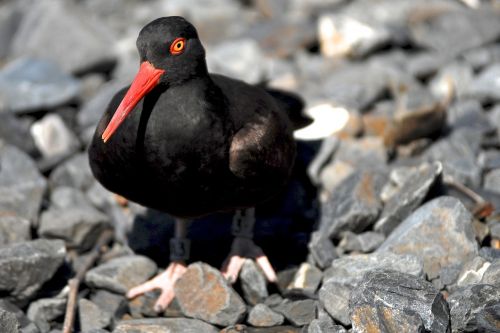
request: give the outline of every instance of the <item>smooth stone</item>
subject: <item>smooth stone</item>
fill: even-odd
[[[293,279],[288,286],[287,289],[293,291],[300,291],[306,295],[313,295],[316,291],[318,287],[321,282],[323,275],[320,269],[308,263],[302,263],[297,271],[294,276]]]
[[[262,302],[269,295],[267,289],[267,282],[265,277],[263,273],[257,265],[253,260],[247,259],[242,266],[241,271],[239,276],[244,298],[249,304],[254,305]]]
[[[220,331],[220,333],[302,333],[302,329],[297,327],[289,326],[279,326],[263,328],[251,327],[241,324],[229,326]]]
[[[455,129],[463,127],[476,129],[481,132],[486,134],[490,133],[494,133],[496,129],[494,125],[492,125],[490,120],[479,102],[480,101],[467,99],[468,100],[457,101],[449,107],[447,115],[447,122],[449,127]]]
[[[215,325],[226,326],[233,325],[240,321],[246,312],[246,306],[240,297],[231,287],[219,271],[204,263],[194,263],[189,265],[185,273],[176,283],[174,287],[174,291],[181,309],[185,316],[203,320]]]
[[[0,291],[6,295],[15,303],[23,305],[39,291],[43,284],[52,278],[64,261],[66,253],[64,242],[57,240],[52,240],[38,239],[32,241],[14,244],[7,247],[0,248]]]
[[[89,208],[93,207],[83,192],[75,188],[65,186],[61,186],[56,188],[52,190],[50,197],[51,208],[60,209],[70,209],[74,207]]]
[[[112,259],[92,269],[87,272],[85,278],[85,283],[92,288],[103,289],[117,293],[122,294],[126,293],[129,289],[138,285],[146,281],[155,274],[157,268],[155,263],[147,257],[136,255],[131,255]]]
[[[464,62],[455,61],[449,64],[440,69],[436,76],[429,82],[430,89],[434,95],[440,99],[447,99],[451,95],[461,98],[467,90],[472,80],[474,74],[473,72],[473,68]],[[449,114],[448,121],[453,121],[453,114]]]
[[[248,315],[247,322],[251,325],[257,327],[268,327],[277,326],[283,324],[284,320],[284,316],[274,311],[266,305],[261,303],[254,306],[250,311]]]
[[[291,301],[287,300],[279,305],[273,308],[273,310],[281,314],[295,326],[303,326],[310,323],[315,318],[317,305],[315,300],[307,299],[305,300]]]
[[[438,72],[440,68],[441,68],[447,64],[449,60],[447,56],[441,54],[436,52],[432,52],[424,51],[424,52],[408,54],[406,66],[407,71],[413,76],[420,79],[428,78],[432,76]]]
[[[151,318],[147,319],[125,320],[118,323],[112,333],[191,333],[217,333],[220,331],[213,326],[200,320],[184,318]]]
[[[119,318],[127,312],[127,299],[123,295],[119,295],[108,291],[100,289],[95,291],[96,292],[91,295],[90,300],[103,312],[107,312],[111,318]]]
[[[67,300],[64,298],[42,298],[44,299],[39,299],[31,303],[28,308],[27,313],[28,318],[36,324],[42,331],[48,332],[51,327],[51,323],[61,316],[65,313]]]
[[[109,326],[111,322],[111,316],[109,312],[104,311],[91,301],[83,298],[78,301],[78,311],[80,322],[80,328],[82,332],[86,332],[97,329],[103,329]]]
[[[483,172],[488,172],[495,169],[499,169],[500,167],[500,153],[498,150],[494,149],[486,149],[481,151],[478,157],[478,163],[483,170]]]
[[[349,231],[344,232],[341,240],[338,246],[348,252],[356,252],[367,253],[371,252],[375,250],[384,242],[385,238],[383,234],[377,232],[369,231],[358,234],[355,234]]]
[[[85,191],[96,181],[91,171],[88,159],[88,155],[85,153],[74,155],[74,156],[61,164],[51,172],[49,179],[49,183],[52,188],[63,186],[75,187],[76,188]]]
[[[440,280],[447,285],[455,282],[464,262],[473,259],[478,253],[478,245],[475,239],[472,223],[473,218],[471,214],[457,198],[443,196],[435,199],[423,205],[401,223],[389,236],[377,251],[381,255],[387,252],[402,254],[411,254],[424,259],[424,270],[430,280],[438,279],[450,274],[449,281]]]
[[[408,332],[420,331],[419,326],[423,323],[425,330],[436,332],[449,332],[450,313],[446,301],[439,291],[429,282],[415,276],[391,270],[374,270],[365,274],[358,287],[352,292],[349,304],[352,314],[351,318],[355,332],[363,332],[362,327],[366,327],[366,320],[370,318],[376,319],[377,324],[380,329],[386,324]]]
[[[79,148],[80,144],[76,136],[66,125],[62,119],[58,114],[47,114],[46,116],[32,124],[31,130],[31,134],[38,149],[45,158],[51,158],[57,156],[67,156],[75,152]]]
[[[311,235],[310,240],[308,244],[308,248],[312,258],[314,262],[320,269],[324,269],[330,266],[332,261],[339,256],[331,240],[322,233],[318,231],[314,231]]]
[[[353,167],[358,169],[363,167],[370,170],[373,169],[383,169],[387,163],[388,157],[387,151],[382,139],[378,137],[365,137],[360,139],[348,139],[342,140],[338,149],[335,154],[335,160],[344,162],[349,164]]]
[[[0,246],[3,246],[21,242],[28,241],[31,239],[31,227],[30,223],[27,219],[20,217],[16,215],[5,215],[0,217]]]

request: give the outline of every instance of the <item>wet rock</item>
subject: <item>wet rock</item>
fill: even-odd
[[[263,301],[268,295],[267,286],[267,282],[265,276],[253,260],[247,259],[243,265],[239,276],[245,300],[250,304],[254,305]]]
[[[46,180],[38,171],[33,161],[24,153],[15,147],[7,145],[0,144],[0,210],[7,214],[14,214],[27,219],[34,224],[38,217],[38,213],[46,187]]]
[[[174,289],[177,299],[184,315],[203,320],[216,325],[226,326],[233,325],[241,320],[246,311],[245,305],[239,296],[228,284],[220,272],[206,264],[202,263],[195,263],[188,266],[186,273],[176,282]]]
[[[374,230],[379,231],[386,235],[388,235],[407,217],[422,203],[430,189],[439,178],[443,169],[442,164],[438,162],[431,164],[424,164],[418,167],[403,183],[399,190],[386,202],[382,211],[381,216],[374,226]]]
[[[385,178],[378,173],[367,171],[361,171],[353,174],[336,187],[335,193],[322,207],[320,226],[320,231],[325,233],[331,238],[338,237],[340,232],[348,230],[353,231],[362,231],[376,220],[382,207],[379,197],[379,193]]]
[[[351,293],[350,306],[352,314],[351,318],[354,330],[361,332],[371,318],[375,319],[380,330],[387,324],[407,332],[422,331],[420,327],[422,321],[426,330],[434,332],[448,332],[450,318],[448,306],[442,295],[428,282],[412,275],[390,270],[375,270],[365,274],[359,286]]]
[[[66,298],[44,298],[35,301],[31,303],[28,309],[27,314],[28,318],[32,321],[44,332],[48,332],[51,327],[51,322],[52,322],[60,317],[65,313],[66,305]]]
[[[269,327],[281,325],[284,321],[284,316],[270,309],[267,305],[263,304],[258,304],[250,310],[247,321],[250,325],[257,327]]]
[[[127,320],[119,322],[113,331],[113,333],[128,333],[132,332],[139,333],[198,333],[202,332],[211,333],[216,333],[220,331],[214,327],[198,319],[178,318],[152,318],[148,319]]]
[[[310,241],[308,245],[309,250],[311,255],[314,262],[319,268],[324,269],[330,266],[333,259],[337,258],[338,254],[331,240],[320,232],[316,231],[311,234]]]
[[[0,246],[3,246],[11,244],[31,240],[31,230],[30,223],[27,219],[14,215],[10,216],[0,216]]]
[[[85,277],[85,283],[92,288],[99,288],[122,294],[126,292],[131,288],[147,280],[156,272],[157,268],[155,263],[146,257],[137,255],[133,255],[131,256],[127,256],[115,258],[88,271]]]
[[[68,246],[76,248],[82,251],[89,250],[94,245],[103,229],[110,227],[109,218],[105,215],[93,208],[82,206],[60,209],[50,209],[42,213],[40,220],[40,225],[38,231],[41,237],[50,238],[62,239],[66,242]]]
[[[5,333],[18,333],[19,331],[20,326],[15,314],[14,314],[3,309],[0,309],[0,330]]]
[[[50,174],[50,184],[53,188],[63,186],[75,187],[81,190],[87,190],[95,181],[95,180],[91,172],[87,154],[83,152],[82,154],[78,154],[61,164]]]
[[[109,69],[114,62],[115,57],[112,50],[113,39],[104,22],[94,20],[93,16],[80,7],[66,1],[52,0],[33,3],[28,9],[13,40],[10,53],[11,57],[17,57],[21,55],[28,55],[52,60],[60,65],[64,70],[75,73],[81,73],[89,70],[102,69]]]
[[[92,293],[90,300],[103,312],[108,313],[111,318],[119,318],[126,312],[127,306],[127,300],[124,296],[109,292],[105,290],[97,290],[93,295]]]
[[[389,236],[377,251],[381,255],[388,251],[399,254],[411,254],[423,258],[424,262],[424,270],[430,280],[441,278],[441,283],[448,284],[455,282],[464,262],[473,259],[478,253],[478,248],[472,227],[472,215],[459,200],[451,197],[439,197],[429,202],[418,209],[401,223]],[[447,274],[450,281],[442,281]]]
[[[484,273],[482,278],[481,283],[485,284],[489,284],[497,287],[500,288],[500,260],[496,259],[487,269]]]
[[[500,101],[500,84],[498,78],[500,75],[500,64],[494,64],[489,67],[485,68],[471,83],[468,90],[467,89],[466,95],[474,98],[479,100],[484,103],[491,102],[496,102]]]
[[[67,156],[74,152],[79,148],[79,144],[78,140],[74,134],[66,125],[60,116],[56,114],[47,114],[46,116],[34,123],[31,128],[31,133],[37,147],[45,158],[49,158],[57,156]]]
[[[386,253],[382,254],[375,253],[368,255],[353,255],[342,257],[333,261],[331,268],[324,272],[323,284],[319,292],[319,299],[329,314],[337,321],[345,325],[350,324],[349,308],[348,308],[351,291],[357,288],[362,278],[365,273],[373,270],[382,268],[395,270],[419,277],[424,277],[422,260],[410,255],[398,255]]]
[[[27,300],[33,297],[43,284],[53,277],[54,274],[64,261],[66,252],[64,242],[57,240],[49,240],[39,239],[37,240],[14,244],[8,247],[0,248],[0,291],[8,295],[8,298],[18,303],[23,303]]]
[[[307,295],[313,295],[317,289],[321,281],[323,273],[316,267],[308,263],[303,263],[295,274],[287,289],[293,291],[299,291]]]
[[[22,113],[44,109],[48,109],[65,104],[75,99],[79,91],[79,82],[75,79],[62,71],[56,64],[40,59],[22,58],[10,63],[0,71],[0,104],[7,110],[16,113]]]
[[[80,322],[80,327],[83,332],[85,332],[97,329],[102,329],[107,327],[111,322],[111,318],[110,313],[104,311],[91,301],[82,298],[78,302],[78,310]]]
[[[385,239],[384,235],[380,233],[370,231],[364,232],[360,234],[355,234],[349,231],[343,233],[342,239],[339,244],[339,247],[347,251],[352,252],[359,252],[366,253],[371,252],[375,250],[382,244]]]
[[[316,301],[309,299],[305,300],[293,301],[288,301],[288,300],[273,308],[276,312],[280,313],[295,326],[302,326],[307,324],[311,322],[315,318],[316,314]]]
[[[476,316],[479,312],[483,311],[486,306],[496,302],[500,299],[500,289],[491,285],[481,284],[466,287],[458,290],[451,294],[447,299],[450,307],[451,323],[452,332],[461,332],[465,331],[469,332],[478,330]]]

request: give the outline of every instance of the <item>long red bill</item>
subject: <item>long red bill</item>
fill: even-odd
[[[101,137],[104,142],[107,142],[127,116],[134,108],[140,100],[156,86],[159,82],[160,77],[165,71],[161,69],[156,69],[152,64],[147,61],[141,63],[139,71],[126,94],[114,114],[112,118]]]

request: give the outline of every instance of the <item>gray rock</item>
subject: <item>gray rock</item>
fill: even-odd
[[[202,333],[218,333],[219,331],[215,327],[200,320],[184,318],[151,318],[147,319],[126,320],[119,322],[113,331],[113,333],[128,333],[132,332],[137,333]]]
[[[486,149],[481,151],[478,157],[478,163],[482,168],[484,172],[486,172],[491,171],[491,170],[500,168],[500,152],[495,149]]]
[[[484,307],[476,316],[477,327],[479,332],[496,332],[500,326],[500,303],[496,302],[498,303]]]
[[[14,244],[8,247],[0,248],[0,291],[9,295],[9,298],[18,303],[22,304],[33,297],[43,284],[52,278],[54,274],[64,261],[66,252],[64,242],[57,240],[49,240],[39,239],[37,240]]]
[[[299,268],[295,274],[287,289],[293,291],[299,291],[306,295],[314,295],[322,279],[323,274],[318,268],[308,263],[303,263]]]
[[[85,332],[97,329],[103,329],[109,326],[111,322],[111,316],[109,312],[104,311],[91,301],[82,298],[78,302],[78,311],[80,322],[80,327],[83,332]]]
[[[324,269],[330,266],[333,259],[337,258],[338,254],[331,240],[320,232],[316,231],[311,234],[310,241],[308,245],[309,250],[312,257],[315,263],[319,268]]]
[[[20,332],[23,333],[39,333],[39,330],[35,324],[29,320],[25,313],[18,307],[5,299],[0,299],[0,311],[5,311],[14,314],[19,324]],[[0,324],[2,321],[0,318]],[[0,326],[1,329],[1,323]]]
[[[346,333],[346,331],[344,327],[340,325],[335,325],[335,324],[331,318],[327,317],[322,317],[324,318],[316,319],[312,320],[308,328],[307,333]]]
[[[46,116],[34,123],[31,128],[31,133],[37,147],[45,158],[50,158],[58,156],[67,156],[73,153],[78,149],[80,145],[78,140],[74,133],[68,128],[62,119],[58,114],[47,114]]]
[[[472,260],[464,264],[464,265],[457,281],[457,286],[465,286],[473,284],[477,284],[480,283],[486,270],[488,269],[491,263],[487,261],[483,258],[481,256],[477,256]]]
[[[89,188],[95,181],[95,180],[90,169],[87,153],[82,153],[76,155],[58,166],[50,175],[50,184],[52,188],[64,186],[74,187],[84,191]]]
[[[399,254],[411,254],[423,258],[424,262],[424,270],[430,280],[441,278],[441,283],[448,284],[455,282],[464,262],[471,260],[478,254],[478,247],[472,227],[472,215],[459,200],[451,197],[439,197],[422,206],[406,219],[391,233],[387,239],[377,251],[381,255],[388,251]],[[448,274],[452,274],[446,282],[442,279]]]
[[[389,327],[391,332],[414,332],[425,333],[425,326],[420,317],[417,313],[406,311],[402,309],[387,307],[382,305],[376,306],[369,304],[365,304],[354,307],[352,310],[351,316],[352,326],[352,331],[356,333],[369,332],[385,332]]]
[[[62,187],[58,187],[53,190],[50,197],[51,208],[60,209],[70,209],[74,207],[90,208],[93,207],[83,192],[75,188],[63,186]]]
[[[496,302],[500,299],[500,289],[490,285],[482,284],[478,284],[459,289],[450,295],[447,300],[450,306],[451,324],[452,332],[470,332],[478,330],[476,316],[479,312],[483,311],[486,306]]]
[[[327,165],[322,169],[319,177],[319,181],[318,185],[321,185],[324,190],[330,195],[338,185],[348,177],[354,173],[356,169],[352,164],[341,161],[335,160]]]
[[[362,231],[376,220],[382,207],[379,197],[379,193],[385,177],[375,172],[365,171],[357,172],[350,176],[336,187],[334,195],[323,205],[321,214],[320,227],[320,231],[326,234],[331,238],[339,237],[339,233],[346,230],[355,231]]]
[[[353,255],[342,257],[333,261],[331,268],[324,272],[323,284],[319,292],[319,299],[327,311],[335,320],[340,322],[345,325],[350,325],[349,307],[348,309],[350,295],[352,290],[356,289],[362,278],[365,273],[377,269],[383,268],[395,270],[420,277],[424,276],[422,261],[416,257],[409,255],[395,255],[391,253],[387,253],[381,254],[376,253],[368,255]]]
[[[27,58],[22,58],[10,63],[0,71],[0,104],[7,110],[16,113],[22,113],[44,109],[48,109],[65,104],[75,99],[79,92],[80,86],[77,80],[64,72],[55,64],[46,60]]]
[[[498,169],[494,169],[487,173],[484,177],[484,188],[491,191],[496,193],[500,193],[500,168]]]
[[[316,309],[317,305],[315,300],[307,299],[306,300],[292,301],[287,300],[279,305],[273,308],[276,312],[280,313],[295,326],[303,326],[310,323],[315,318],[316,314]]]
[[[245,300],[250,304],[253,305],[260,303],[268,296],[267,286],[267,282],[265,276],[253,260],[247,259],[243,265],[239,276],[242,289]]]
[[[0,328],[1,332],[8,333],[18,333],[19,331],[20,325],[16,317],[16,315],[3,309],[0,309]]]
[[[38,230],[41,237],[48,238],[63,239],[69,247],[73,247],[83,251],[88,250],[93,247],[103,229],[110,227],[109,218],[92,207],[78,206],[64,209],[50,209],[42,213]]]
[[[441,68],[436,76],[430,81],[430,88],[433,94],[441,100],[445,100],[451,96],[462,97],[467,90],[473,78],[473,68],[465,63],[463,62],[453,62]]]
[[[46,179],[40,174],[31,158],[17,148],[7,145],[0,144],[0,210],[6,213],[11,213],[27,219],[33,224],[37,221],[39,211],[42,201],[43,195],[46,189]]]
[[[479,255],[484,258],[488,261],[493,262],[500,258],[500,249],[498,249],[490,247],[482,247],[479,251]]]
[[[386,203],[382,211],[381,216],[374,226],[374,230],[379,231],[386,235],[388,235],[407,217],[422,203],[430,189],[440,177],[443,168],[440,162],[429,164],[423,164],[414,172],[408,178],[399,189]]]
[[[131,288],[149,279],[157,270],[156,264],[151,260],[146,257],[137,255],[114,258],[88,271],[85,277],[85,283],[89,286],[95,288],[100,288],[121,294],[125,293]]]
[[[39,299],[31,303],[28,309],[27,314],[28,318],[32,321],[44,332],[48,332],[51,326],[51,322],[62,316],[65,312],[66,306],[66,298],[42,298],[44,299]]]
[[[487,115],[484,111],[480,103],[476,100],[472,100],[467,100],[457,101],[448,109],[447,118],[448,126],[454,129],[464,127],[477,129],[479,131],[485,134],[495,132],[495,129]]]
[[[427,78],[433,75],[449,61],[448,57],[439,53],[435,52],[421,52],[415,54],[413,53],[408,55],[406,67],[407,71],[413,76],[420,79]]]
[[[109,69],[115,60],[113,49],[113,37],[107,29],[105,22],[95,20],[94,16],[72,3],[59,0],[49,0],[51,1],[34,2],[28,9],[12,42],[11,57],[17,57],[21,55],[28,55],[48,59],[58,63],[64,70],[75,73],[80,73],[94,69]]]
[[[370,170],[377,169],[383,169],[387,162],[388,157],[386,148],[381,137],[365,137],[360,139],[348,139],[342,140],[338,149],[335,154],[335,160],[345,162],[356,168],[366,168]]]
[[[496,259],[487,269],[484,273],[482,278],[481,283],[485,284],[489,284],[497,287],[500,288],[500,260]]]
[[[0,123],[0,138],[7,143],[17,147],[26,153],[32,156],[38,156],[39,154],[38,150],[35,145],[34,141],[30,134],[31,119],[18,118],[16,115],[10,113],[4,112],[2,115],[2,120]]]
[[[496,239],[500,239],[500,221],[495,221],[497,222],[493,223],[490,225],[489,226],[491,237]]]
[[[484,103],[491,102],[500,102],[500,84],[498,78],[500,75],[500,64],[493,64],[482,71],[471,83],[468,90],[467,89],[466,95],[474,98],[479,100]]]
[[[277,326],[283,324],[284,320],[284,316],[272,310],[266,305],[261,303],[254,306],[250,311],[248,315],[247,322],[251,325],[257,327],[268,327]]]
[[[347,251],[352,252],[359,252],[366,253],[371,252],[375,250],[384,242],[385,238],[383,234],[377,232],[369,231],[358,234],[355,234],[349,231],[343,233],[342,239],[339,244],[339,247]]]
[[[464,53],[463,56],[464,60],[470,64],[475,69],[480,69],[485,67],[491,64],[498,63],[500,60],[500,46],[494,43],[488,45],[470,50]]]
[[[119,318],[126,312],[127,308],[127,300],[124,296],[109,292],[101,289],[96,291],[95,293],[91,295],[90,300],[96,305],[97,305],[102,312],[107,312],[111,318]]]
[[[449,326],[450,316],[448,306],[445,300],[438,290],[433,287],[432,284],[416,276],[391,270],[375,270],[365,274],[361,283],[351,294],[350,305],[352,316],[353,327],[355,331],[363,331],[355,327],[363,327],[361,322],[364,316],[356,317],[356,314],[360,314],[365,311],[358,312],[360,307],[365,307],[368,313],[376,314],[376,309],[380,307],[383,313],[387,311],[393,315],[382,316],[380,322],[388,321],[396,323],[396,327],[403,325],[410,325],[414,327],[413,330],[404,330],[407,331],[422,331],[418,329],[420,324],[417,317],[415,318],[411,313],[417,314],[423,323],[426,330],[434,332],[448,332],[450,328]],[[401,312],[405,313],[404,317],[397,317]],[[409,316],[411,320],[405,324]]]
[[[0,216],[0,246],[3,246],[11,244],[31,240],[31,230],[30,223],[27,219],[14,215],[10,216]]]
[[[178,302],[184,315],[190,317],[197,318],[216,325],[224,326],[233,325],[242,319],[246,311],[245,305],[238,294],[232,289],[219,271],[203,263],[196,263],[189,265],[184,275],[175,284],[174,289]]]

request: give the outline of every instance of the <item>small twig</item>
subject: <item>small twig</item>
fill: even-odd
[[[443,182],[447,185],[452,187],[459,191],[472,200],[474,204],[473,213],[475,217],[480,218],[486,217],[490,215],[494,211],[493,205],[477,193],[463,184],[456,181],[451,177],[443,177]]]
[[[73,330],[75,311],[76,304],[79,286],[83,280],[87,271],[92,267],[99,257],[104,252],[104,248],[113,238],[114,234],[112,230],[108,229],[102,232],[97,242],[90,255],[87,259],[84,266],[80,268],[75,276],[68,281],[69,291],[63,327],[63,333],[71,333]]]

